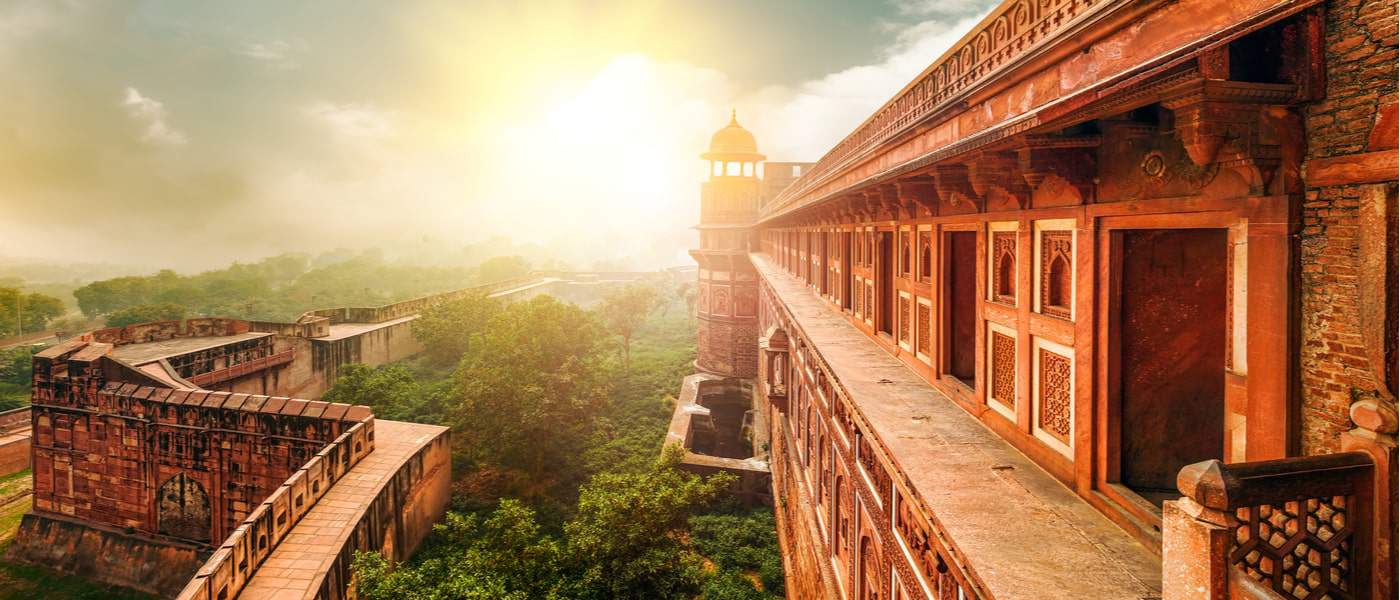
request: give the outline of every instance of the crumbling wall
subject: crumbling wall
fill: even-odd
[[[59,516],[31,513],[24,515],[15,539],[8,550],[8,559],[40,565],[50,569],[166,597],[172,596],[181,589],[209,554],[208,550],[195,546],[129,534],[118,530]]]

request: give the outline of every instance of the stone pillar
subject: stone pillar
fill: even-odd
[[[1228,568],[1228,553],[1236,522],[1233,514],[1204,506],[1188,498],[1164,502],[1162,555],[1163,573],[1163,600],[1223,600],[1227,598]]]
[[[1397,480],[1397,411],[1396,404],[1385,398],[1368,398],[1353,403],[1350,408],[1350,417],[1355,427],[1341,436],[1340,444],[1343,451],[1361,451],[1370,455],[1375,464],[1373,491],[1374,495],[1372,517],[1373,526],[1370,532],[1373,541],[1372,598],[1392,598],[1396,597],[1397,539]]]

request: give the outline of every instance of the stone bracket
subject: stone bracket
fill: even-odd
[[[1161,102],[1164,107],[1173,111],[1176,134],[1194,163],[1202,167],[1218,162],[1220,166],[1238,171],[1249,182],[1252,193],[1264,193],[1281,160],[1280,142],[1261,123],[1263,105],[1286,105],[1296,97],[1297,86],[1290,84],[1269,84],[1207,79],[1203,79],[1188,88],[1182,95]]]
[[[1016,154],[1011,152],[983,152],[968,163],[968,171],[969,181],[976,195],[980,197],[989,210],[1012,210],[1028,208],[1031,189],[1020,172],[1020,165]]]
[[[1025,136],[1022,145],[1017,150],[1020,171],[1032,194],[1042,186],[1048,178],[1055,177],[1079,192],[1081,202],[1092,202],[1094,197],[1097,162],[1096,151],[1101,142],[1101,136],[1078,136],[1074,137],[1032,134]]]
[[[945,208],[956,209],[956,212],[968,212],[969,207],[974,211],[980,208],[979,198],[970,181],[967,166],[962,164],[939,164],[934,167],[932,172],[938,197],[941,201],[940,212]]]

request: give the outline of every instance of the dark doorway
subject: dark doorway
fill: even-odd
[[[1120,481],[1159,507],[1162,500],[1177,497],[1176,478],[1182,466],[1224,456],[1224,384],[1226,333],[1228,233],[1225,229],[1130,230],[1122,233],[1118,336],[1121,415],[1120,422]]]
[[[157,504],[158,534],[200,542],[211,542],[211,515],[209,498],[203,486],[197,481],[181,472],[167,480],[157,491]]]
[[[829,295],[829,256],[828,239],[831,233],[823,231],[818,233],[819,259],[819,263],[818,267],[820,274],[820,293],[824,296]]]
[[[976,369],[976,351],[975,346],[977,315],[976,270],[977,266],[976,253],[977,232],[950,232],[946,234],[947,240],[945,288],[946,324],[943,330],[948,354],[947,363],[947,372],[970,387],[975,387]]]
[[[844,309],[849,310],[853,309],[852,272],[852,232],[840,232],[841,240],[841,274],[840,288],[841,304]]]
[[[893,334],[893,233],[888,231],[878,231],[877,278],[876,283],[879,303],[876,318],[879,331],[888,334]]]

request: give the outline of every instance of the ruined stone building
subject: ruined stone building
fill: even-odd
[[[379,551],[392,560],[406,560],[444,512],[450,491],[450,450],[445,427],[376,420],[369,408],[315,400],[333,383],[340,368],[351,363],[378,365],[408,357],[422,350],[410,329],[424,308],[471,293],[515,300],[546,292],[586,304],[608,288],[647,275],[634,273],[538,273],[529,277],[377,307],[309,311],[293,324],[214,318],[140,324],[85,333],[35,354],[31,407],[0,415],[0,474],[32,468],[33,504],[8,552],[11,558],[179,600],[350,597],[350,564],[355,551]]]
[[[702,197],[696,374],[686,380],[671,432],[695,467],[749,472],[770,483],[792,598],[892,599],[1396,598],[1396,3],[1383,1],[1181,0],[1007,0],[789,186],[766,185],[755,139],[734,122],[714,135]]]

